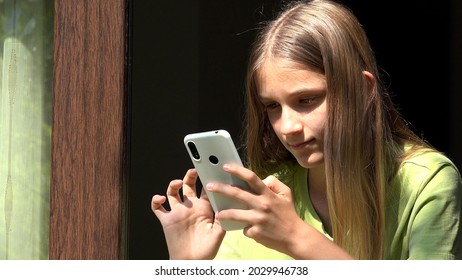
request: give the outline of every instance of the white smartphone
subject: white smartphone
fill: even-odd
[[[212,131],[189,134],[184,138],[184,143],[195,168],[196,168],[201,182],[204,187],[210,182],[218,182],[240,187],[249,191],[250,189],[247,183],[228,173],[223,170],[223,165],[227,163],[238,164],[242,166],[242,162],[236,149],[233,141],[229,133],[225,130],[215,130]],[[239,201],[223,195],[209,192],[204,188],[206,192],[212,207],[215,213],[225,209],[248,209],[245,205]],[[220,223],[223,229],[227,231],[241,229],[247,226],[245,223],[221,220]]]

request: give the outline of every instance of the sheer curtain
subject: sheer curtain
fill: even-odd
[[[52,62],[53,0],[0,0],[0,143],[0,259],[48,259],[49,219],[49,198],[50,174]]]

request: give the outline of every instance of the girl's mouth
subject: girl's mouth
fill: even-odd
[[[315,140],[316,139],[312,138],[308,140],[303,142],[292,144],[288,143],[289,147],[293,150],[299,150],[303,149],[307,146],[314,142]]]

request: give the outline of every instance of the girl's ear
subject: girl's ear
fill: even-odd
[[[368,93],[371,94],[375,86],[375,78],[370,72],[366,71],[362,71],[363,76],[366,78],[368,86]]]

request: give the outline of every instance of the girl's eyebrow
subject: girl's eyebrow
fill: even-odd
[[[270,98],[259,95],[258,98],[261,102],[273,100]]]
[[[293,96],[306,95],[304,94],[311,95],[319,95],[324,94],[328,91],[326,89],[322,88],[304,88],[302,89],[296,90],[292,92],[288,93],[291,95],[289,96]],[[260,93],[258,95],[259,100],[262,101],[273,100],[273,98],[265,96]]]

